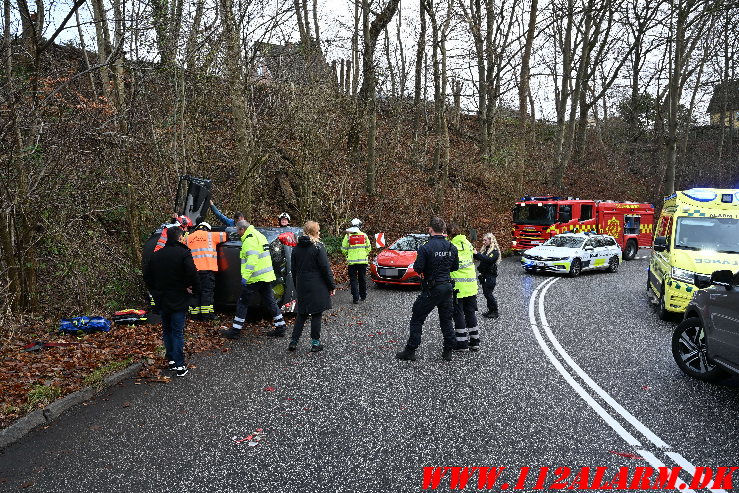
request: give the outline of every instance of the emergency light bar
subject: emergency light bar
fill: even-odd
[[[710,189],[698,188],[694,188],[683,192],[686,196],[694,200],[701,202],[709,202],[715,200],[717,197],[717,193]]]

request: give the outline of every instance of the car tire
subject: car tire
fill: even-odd
[[[617,256],[614,256],[610,258],[608,266],[608,272],[615,273],[617,272],[620,264],[620,262]]]
[[[658,301],[658,315],[661,320],[665,321],[669,321],[671,317],[670,313],[666,307],[666,302],[665,289],[663,285],[660,291],[660,295]]]
[[[579,276],[582,270],[582,264],[580,258],[576,258],[572,261],[571,266],[569,272],[569,276],[571,277],[575,277]]]
[[[696,317],[691,317],[686,319],[677,326],[672,337],[672,354],[677,364],[683,372],[692,377],[703,381],[712,382],[719,380],[725,375],[724,370],[707,356],[705,341],[705,331],[700,319]]]
[[[622,253],[623,260],[630,260],[634,259],[638,251],[638,246],[635,240],[631,239],[633,240],[628,240]]]

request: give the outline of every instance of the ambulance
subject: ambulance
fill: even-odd
[[[695,188],[689,190],[679,191],[665,199],[661,214],[657,224],[648,273],[648,291],[659,308],[659,318],[667,319],[670,313],[683,313],[698,287],[710,281],[711,273],[718,270],[739,271],[739,189],[719,189]]]

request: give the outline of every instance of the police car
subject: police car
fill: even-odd
[[[620,248],[612,236],[587,233],[562,233],[551,238],[542,245],[524,251],[521,260],[525,272],[544,271],[566,273],[573,277],[578,276],[583,270],[600,269],[616,272],[619,268],[622,253]]]

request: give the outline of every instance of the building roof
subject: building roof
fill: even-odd
[[[719,113],[723,110],[726,111],[739,110],[739,80],[729,80],[715,86],[713,94],[708,106],[707,113]],[[726,104],[724,109],[724,103]]]
[[[300,43],[289,43],[282,45],[263,42],[258,42],[253,45],[255,62],[257,71],[257,77],[264,79],[283,82],[291,82],[299,84],[318,83],[330,83],[335,81],[335,75],[319,49],[312,46],[306,46]]]

